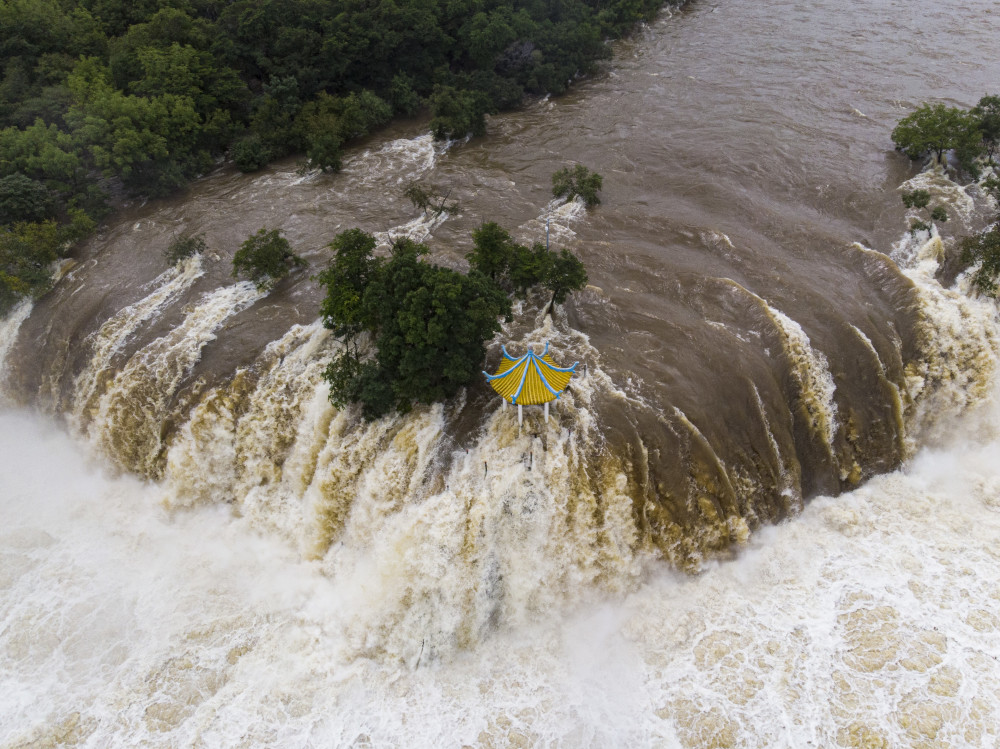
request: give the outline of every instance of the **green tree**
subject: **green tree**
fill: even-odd
[[[369,284],[381,268],[381,261],[372,255],[376,244],[373,236],[355,228],[338,234],[329,246],[334,252],[334,257],[328,268],[317,275],[316,280],[327,289],[327,294],[321,305],[320,313],[325,325],[344,341],[346,349],[350,350],[355,338],[367,329],[375,327],[372,318],[366,315],[361,301]],[[357,358],[357,352],[355,348],[352,353]]]
[[[519,250],[523,249],[515,242],[507,231],[494,222],[486,222],[472,232],[473,250],[465,255],[472,269],[509,288],[511,268],[516,264]]]
[[[60,252],[67,239],[67,235],[53,220],[36,223],[22,222],[6,227],[0,227],[0,317],[4,316],[22,298],[39,296],[49,289],[51,282],[50,265],[60,256]]]
[[[978,119],[969,112],[953,107],[947,107],[942,104],[924,104],[911,114],[901,120],[892,132],[891,137],[897,148],[912,159],[919,159],[931,152],[940,163],[946,151],[953,150],[960,151],[965,161],[979,151],[981,138],[978,127]]]
[[[515,242],[507,231],[494,222],[487,222],[472,232],[473,250],[466,255],[472,270],[482,274],[507,291],[523,299],[529,289],[541,285],[553,292],[547,309],[551,311],[555,304],[563,304],[570,293],[584,287],[588,280],[582,264],[572,253],[564,249],[558,252],[549,250],[542,243],[534,243],[530,248]]]
[[[466,275],[418,260],[427,249],[408,240],[403,240],[394,247],[392,256],[378,280],[366,296],[366,302],[380,305],[379,330],[376,339],[378,365],[384,380],[390,383],[396,399],[395,409],[406,412],[414,402],[431,403],[454,396],[460,388],[469,384],[477,377],[486,354],[485,343],[500,330],[499,317],[510,318],[510,299],[494,284],[479,273]],[[392,300],[384,308],[382,300]]]
[[[250,134],[234,143],[229,155],[239,170],[245,173],[253,172],[262,168],[272,159],[274,155],[270,148],[264,144],[260,136],[255,134]]]
[[[578,164],[571,168],[566,167],[556,171],[552,176],[552,192],[554,197],[565,197],[568,202],[579,195],[588,207],[595,206],[601,202],[598,193],[601,189],[603,184],[603,179],[601,175],[591,171],[583,165]]]
[[[968,265],[980,264],[972,273],[971,280],[974,287],[981,294],[996,298],[998,290],[997,280],[1000,275],[1000,227],[995,226],[987,230],[971,237],[964,238],[961,244],[962,251],[961,260]]]
[[[206,243],[203,233],[191,236],[179,237],[171,242],[164,254],[169,265],[173,266],[194,255],[203,253],[206,249]]]
[[[300,267],[306,264],[304,260],[292,252],[289,242],[276,230],[261,229],[244,241],[232,260],[234,277],[245,275],[255,284],[258,290],[266,290],[272,288],[275,283],[289,274],[293,267]]]
[[[509,284],[513,294],[519,298],[524,298],[528,290],[544,282],[549,275],[555,253],[551,252],[542,244],[536,242],[530,248],[522,245],[517,245],[516,250],[509,269]]]
[[[982,97],[977,105],[971,110],[973,115],[978,118],[978,128],[981,134],[983,148],[988,161],[992,164],[1000,139],[1000,96],[991,95]]]
[[[0,224],[42,221],[51,215],[53,207],[52,195],[43,184],[22,174],[14,173],[0,179]]]
[[[549,305],[549,312],[553,310],[555,304],[564,304],[571,292],[582,289],[587,285],[588,277],[582,262],[567,250],[563,249],[558,254],[553,256],[544,283],[545,287],[551,291],[552,295]]]
[[[493,112],[493,106],[488,96],[480,91],[461,89],[451,86],[437,86],[429,99],[432,113],[431,128],[435,138],[442,140],[463,138],[467,135],[479,136],[484,135],[486,130],[485,115]]]
[[[325,325],[347,340],[365,330],[371,335],[376,348],[373,357],[364,361],[348,346],[330,365],[325,374],[332,402],[338,405],[360,401],[365,418],[377,418],[393,410],[407,411],[415,403],[430,403],[450,397],[474,380],[485,357],[485,344],[500,328],[499,317],[509,318],[511,308],[508,296],[488,278],[475,270],[467,275],[423,261],[427,248],[406,238],[395,242],[388,260],[373,259],[374,238],[356,229],[340,234],[331,245],[336,253],[329,269],[317,277],[328,293],[321,310]]]

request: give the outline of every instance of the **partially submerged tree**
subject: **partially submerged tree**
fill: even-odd
[[[417,208],[423,211],[432,213],[436,216],[444,212],[452,213],[458,209],[458,201],[450,199],[451,190],[444,192],[435,185],[427,185],[413,181],[404,188],[403,195]]]
[[[564,303],[570,292],[584,287],[588,279],[581,263],[569,250],[551,251],[540,243],[534,243],[531,248],[516,243],[508,232],[494,222],[487,222],[472,232],[474,248],[466,257],[473,269],[484,274],[507,291],[523,298],[531,287],[541,285],[553,292],[548,308],[550,313],[556,304]]]
[[[434,137],[439,140],[463,138],[467,135],[479,136],[486,133],[485,115],[493,113],[495,109],[489,96],[482,91],[457,88],[453,86],[436,86],[429,99],[432,114],[431,129]]]
[[[233,277],[245,275],[255,284],[258,290],[266,290],[271,288],[282,278],[288,275],[292,268],[306,265],[304,260],[292,252],[289,242],[276,230],[262,228],[243,242],[233,259]]]
[[[84,212],[71,208],[68,213],[68,222],[61,224],[52,219],[40,222],[20,222],[0,227],[0,317],[6,315],[12,307],[24,298],[41,296],[51,287],[53,262],[61,258],[73,243],[81,239],[93,230],[95,224]]]
[[[981,134],[982,146],[988,163],[993,164],[998,145],[1000,141],[1000,96],[991,95],[983,97],[971,111],[974,116],[978,118],[978,128]]]
[[[549,304],[549,313],[554,309],[555,304],[563,304],[572,291],[583,289],[589,280],[582,262],[567,250],[563,249],[557,254],[553,253],[543,284],[552,294]]]
[[[998,289],[997,279],[1000,274],[1000,227],[995,226],[976,235],[963,239],[961,243],[962,252],[961,259],[967,265],[980,264],[972,273],[970,279],[976,291],[987,296],[996,297]]]
[[[344,342],[344,349],[329,365],[324,376],[329,385],[331,401],[339,407],[359,401],[366,419],[375,419],[393,410],[408,411],[414,403],[430,403],[450,397],[477,378],[486,352],[485,345],[500,329],[499,319],[511,319],[511,293],[523,294],[531,286],[542,285],[553,293],[549,304],[564,303],[569,293],[587,283],[582,264],[569,251],[549,252],[541,243],[528,248],[513,241],[508,233],[495,223],[487,223],[473,232],[474,250],[468,254],[471,268],[468,275],[424,261],[428,248],[404,237],[395,243],[388,259],[374,257],[375,239],[356,228],[339,234],[330,246],[336,253],[329,267],[316,277],[328,292],[321,306],[322,321]],[[371,337],[375,353],[363,357],[356,341],[364,332]]]
[[[956,151],[965,168],[979,152],[981,139],[978,118],[968,111],[939,104],[925,104],[899,122],[892,132],[891,137],[897,148],[912,159],[920,159],[930,153],[935,155],[938,162],[942,161],[945,153],[950,150]]]
[[[207,247],[203,233],[189,236],[176,238],[167,248],[164,254],[169,265],[173,266],[194,255],[203,253]]]
[[[464,274],[423,261],[428,248],[404,237],[395,243],[387,260],[373,257],[374,238],[356,229],[340,234],[331,245],[337,252],[329,268],[317,278],[328,290],[321,311],[324,323],[345,341],[345,349],[325,370],[331,399],[338,406],[360,401],[365,418],[375,419],[393,410],[408,411],[414,403],[430,403],[450,397],[474,380],[485,357],[485,343],[500,329],[499,318],[510,316],[510,301],[501,289],[480,273]],[[373,357],[363,361],[353,340],[363,331],[371,335],[376,351]]]
[[[598,193],[602,189],[603,179],[601,175],[580,164],[571,167],[566,167],[556,171],[552,176],[552,192],[554,197],[565,197],[567,201],[573,200],[578,194],[588,207],[595,206],[601,202]]]

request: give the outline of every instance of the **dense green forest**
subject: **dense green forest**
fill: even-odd
[[[0,0],[0,249],[0,315],[22,296],[41,293],[48,285],[47,265],[102,217],[111,198],[165,195],[206,170],[224,154],[248,172],[284,155],[303,152],[310,167],[337,171],[343,145],[399,117],[430,110],[433,133],[441,138],[483,133],[486,114],[518,106],[527,95],[558,94],[610,53],[606,42],[654,15],[663,0]]]
[[[321,307],[321,318],[345,346],[323,374],[330,386],[330,400],[339,407],[360,402],[364,418],[371,420],[393,411],[407,412],[416,403],[432,403],[449,398],[478,379],[487,343],[501,328],[499,319],[511,320],[511,297],[524,298],[531,288],[545,289],[550,295],[548,308],[564,303],[572,292],[584,288],[588,279],[582,262],[567,250],[553,251],[537,242],[530,248],[515,242],[507,230],[489,221],[472,232],[473,248],[466,256],[471,266],[467,275],[423,260],[430,249],[405,237],[394,242],[388,258],[375,257],[376,238],[356,228],[340,233],[329,246],[334,255],[331,265],[316,278],[328,291]],[[365,334],[375,351],[363,354],[358,341]]]

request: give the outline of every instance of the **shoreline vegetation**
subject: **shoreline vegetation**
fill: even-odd
[[[1000,178],[997,174],[995,157],[1000,149],[1000,96],[986,95],[971,110],[925,103],[900,121],[890,135],[897,149],[913,160],[929,159],[945,168],[949,166],[949,156],[953,156],[958,172],[978,182],[979,186],[1000,208]],[[959,272],[971,269],[969,279],[975,293],[997,299],[1000,287],[1000,209],[989,226],[978,233],[957,239]],[[935,222],[942,223],[948,220],[947,210],[941,205],[931,206],[932,195],[926,190],[903,191],[901,196],[904,206],[911,210],[927,210],[928,222],[917,216],[910,219],[910,233],[925,232],[930,236]],[[993,170],[985,179],[981,179],[985,170]]]
[[[224,155],[246,172],[293,153],[303,153],[307,168],[338,171],[344,146],[398,118],[429,111],[434,137],[457,138],[485,133],[485,115],[519,107],[527,97],[561,93],[611,55],[608,42],[653,19],[665,2],[661,0],[169,0],[0,0],[0,282],[0,317],[23,298],[40,296],[51,286],[50,266],[108,214],[111,200],[164,196],[178,190]]]

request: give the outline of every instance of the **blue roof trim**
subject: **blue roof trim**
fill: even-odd
[[[538,359],[536,358],[531,361],[543,384],[557,399],[560,397],[560,393],[555,391],[549,384],[546,378],[542,372],[540,367],[538,363]]]
[[[513,360],[513,358],[508,356],[508,358],[516,362],[510,368],[501,374],[491,375],[484,371],[483,372],[489,382],[497,379],[501,379],[509,375],[520,366],[521,362],[529,357],[529,354],[526,354],[517,360]]]
[[[569,367],[560,368],[550,364],[546,362],[547,367],[554,371],[561,372],[575,372],[575,368],[579,362],[574,362],[574,364]]]

